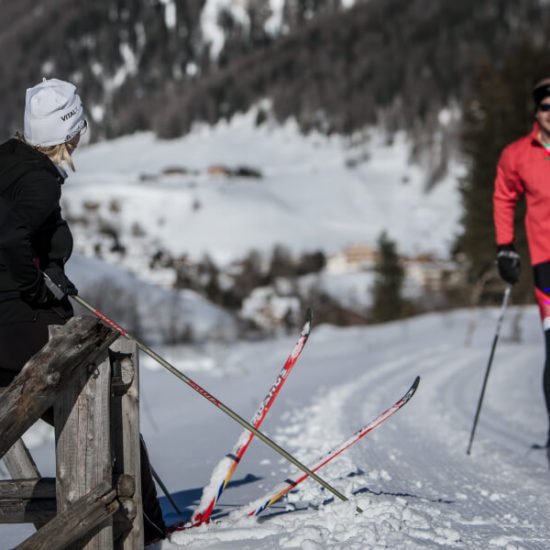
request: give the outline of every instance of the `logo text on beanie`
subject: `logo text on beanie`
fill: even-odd
[[[64,121],[66,121],[71,118],[79,112],[80,106],[75,108],[71,111],[61,116],[61,120]]]

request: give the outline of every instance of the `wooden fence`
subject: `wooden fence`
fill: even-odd
[[[134,550],[143,548],[143,528],[141,494],[139,438],[139,391],[137,351],[134,343],[118,337],[117,333],[92,317],[78,317],[51,331],[49,343],[26,364],[23,370],[0,395],[0,456],[13,480],[0,482],[0,523],[33,523],[37,531],[18,546],[18,550],[63,549],[109,550],[113,549]],[[42,416],[53,408],[56,454],[56,478],[42,478],[20,436]]]

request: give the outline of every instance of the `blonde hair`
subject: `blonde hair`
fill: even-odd
[[[74,173],[75,169],[71,154],[68,145],[71,142],[67,142],[51,146],[37,146],[29,144],[21,133],[17,131],[15,137],[45,155],[56,165],[61,166],[64,162]]]

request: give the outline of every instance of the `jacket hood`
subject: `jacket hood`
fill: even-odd
[[[59,178],[60,174],[56,167],[48,157],[31,146],[15,138],[12,138],[0,145],[0,190],[6,185],[18,179],[22,176],[30,171],[40,169],[45,169]]]

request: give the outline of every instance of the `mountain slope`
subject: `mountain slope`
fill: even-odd
[[[356,242],[373,244],[384,228],[406,254],[429,252],[446,257],[457,226],[460,209],[455,181],[461,170],[455,163],[445,181],[430,192],[425,192],[423,168],[410,164],[407,137],[399,133],[391,146],[375,128],[356,146],[351,148],[346,140],[315,135],[304,138],[294,124],[254,127],[255,109],[246,114],[236,117],[228,124],[219,123],[215,128],[199,128],[181,140],[157,141],[149,134],[141,134],[83,148],[76,153],[77,172],[66,183],[63,198],[65,215],[70,219],[78,250],[92,256],[100,248],[102,257],[147,271],[153,253],[165,249],[174,257],[188,256],[196,260],[206,253],[222,264],[243,257],[255,248],[266,255],[278,243],[297,253],[319,249],[330,254]],[[233,176],[227,171],[239,167],[251,167],[260,177]],[[113,233],[126,251],[123,255],[109,252]]]
[[[421,145],[431,134],[441,109],[462,102],[475,66],[484,58],[498,66],[512,47],[525,38],[540,40],[545,36],[549,18],[549,4],[533,0],[468,0],[458,3],[444,3],[427,0],[371,0],[354,3],[329,0],[300,0],[244,2],[164,1],[111,3],[105,0],[85,4],[56,0],[37,6],[28,0],[16,3],[4,1],[0,13],[0,47],[10,52],[0,70],[4,85],[0,91],[1,104],[9,106],[0,115],[0,133],[5,136],[20,125],[24,89],[44,76],[67,78],[79,83],[90,111],[96,137],[125,135],[139,129],[153,129],[162,136],[174,137],[188,131],[195,120],[213,122],[249,108],[260,99],[270,96],[278,120],[295,117],[303,129],[317,128],[327,132],[350,132],[379,120],[390,129],[406,129],[413,134],[424,129],[416,144]],[[216,30],[208,31],[207,20]],[[220,53],[212,56],[212,48]]]

